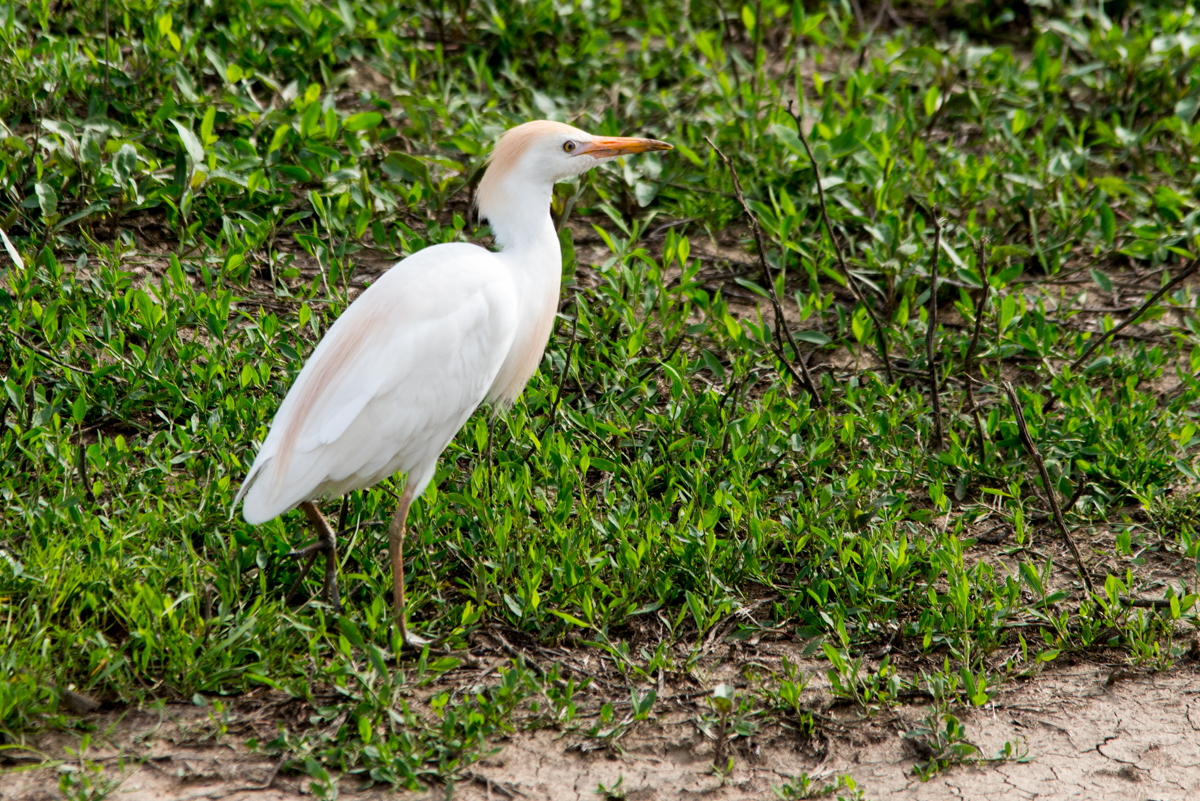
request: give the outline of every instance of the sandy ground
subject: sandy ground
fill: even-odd
[[[774,799],[775,789],[801,773],[820,778],[819,787],[848,774],[867,799],[1079,799],[1145,801],[1200,799],[1200,667],[1189,661],[1162,675],[1135,675],[1089,664],[1046,672],[1035,680],[1005,688],[987,707],[961,713],[968,738],[988,757],[1012,742],[1023,760],[951,766],[924,783],[912,772],[917,755],[902,735],[928,713],[924,705],[882,711],[864,720],[852,707],[833,713],[817,746],[778,726],[760,729],[752,738],[733,742],[734,770],[723,779],[711,770],[714,742],[698,731],[695,714],[669,702],[659,703],[655,717],[635,725],[613,751],[575,733],[548,730],[519,732],[498,744],[499,751],[476,765],[454,786],[436,786],[417,794],[358,789],[358,779],[343,779],[336,790],[342,798],[546,799],[554,801],[619,798],[635,801],[658,799]],[[101,722],[88,756],[114,784],[107,797],[127,801],[220,799],[270,801],[314,796],[309,777],[277,772],[277,760],[245,749],[245,735],[216,735],[206,710],[182,706],[132,712]],[[0,800],[61,799],[58,765],[41,765],[31,757],[0,774]],[[58,758],[79,744],[77,736],[54,734],[38,745],[43,754]]]

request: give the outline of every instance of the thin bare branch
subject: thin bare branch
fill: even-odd
[[[1138,320],[1143,314],[1168,292],[1183,281],[1200,267],[1200,259],[1196,259],[1186,269],[1165,285],[1153,295],[1132,314],[1119,324],[1095,339],[1079,358],[1072,363],[1072,369],[1076,369],[1087,360],[1096,349],[1107,340]]]
[[[1090,573],[1064,521],[1055,492],[1042,458],[1029,432],[1020,403],[1011,384],[1004,381],[1003,387],[1013,410],[1021,438],[1041,478],[1056,526],[1073,555],[1089,595],[1094,595],[1094,590]]]
[[[944,437],[940,398],[940,387],[936,362],[934,358],[937,323],[937,299],[938,265],[940,250],[942,227],[936,206],[933,210],[934,241],[930,262],[930,273],[931,279],[927,329],[925,342],[930,386],[931,403],[934,420],[934,436],[931,444],[936,454],[944,448]]]
[[[776,356],[792,376],[808,393],[817,407],[823,406],[823,402],[817,391],[811,376],[787,324],[766,256],[765,239],[758,220],[746,202],[737,172],[731,161],[712,140],[705,135],[705,139],[722,160],[730,172],[736,197],[750,223],[757,247],[759,263],[766,289],[773,308],[777,328],[776,335],[781,329],[785,336],[800,368],[800,374],[787,358],[781,346],[777,344],[772,348],[775,352]]]
[[[839,268],[846,281],[847,287],[858,302],[863,304],[871,318],[875,328],[881,360],[889,383],[894,383],[894,376],[889,355],[885,330],[873,306],[867,302],[859,290],[853,277],[848,270],[842,252],[832,228],[827,209],[819,167],[814,158],[806,136],[803,130],[801,116],[793,111],[793,102],[789,101],[787,111],[793,119],[797,129],[799,138],[804,147],[815,174],[820,208],[823,223],[833,245]]]
[[[986,257],[987,237],[980,237],[977,243],[977,266],[983,286],[976,304],[974,329],[964,362],[965,388],[968,406],[973,417],[979,456],[981,462],[986,459],[985,437],[978,406],[975,401],[971,375],[974,358],[981,332],[982,322],[990,290]]]

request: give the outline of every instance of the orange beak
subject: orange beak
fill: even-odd
[[[661,151],[674,149],[671,145],[657,140],[640,138],[624,137],[596,137],[581,147],[577,155],[587,154],[597,159],[615,157],[640,153],[650,151]]]

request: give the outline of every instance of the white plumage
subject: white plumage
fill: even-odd
[[[489,220],[500,252],[460,243],[431,246],[401,261],[363,292],[327,331],[286,396],[234,502],[243,500],[245,520],[258,525],[300,505],[318,532],[318,543],[296,554],[326,553],[325,595],[337,607],[335,534],[312,502],[369,486],[400,472],[408,475],[389,533],[396,611],[401,637],[406,639],[402,549],[408,507],[433,477],[439,455],[478,406],[486,400],[509,404],[519,395],[540,362],[557,311],[562,261],[549,209],[554,184],[615,156],[671,147],[655,140],[595,137],[559,122],[535,121],[511,129],[500,138],[478,192],[479,212]]]
[[[406,472],[417,496],[431,480],[438,456],[489,393],[516,334],[518,301],[514,281],[499,255],[470,244],[446,244],[425,249],[397,264],[364,292],[328,330],[281,405],[243,487],[245,520],[254,524],[265,522],[308,500],[339,495],[370,486],[399,472]],[[454,292],[445,292],[446,272],[455,276]]]

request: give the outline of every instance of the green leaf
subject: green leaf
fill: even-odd
[[[830,344],[833,340],[822,332],[810,329],[797,332],[794,334],[795,339],[817,345],[822,346]]]
[[[123,187],[136,170],[137,164],[137,155],[136,150],[132,144],[126,143],[120,148],[113,161],[113,166],[118,185]]]
[[[1107,275],[1095,269],[1091,269],[1090,273],[1093,279],[1100,288],[1107,293],[1111,293],[1113,290],[1113,284]]]
[[[1030,250],[1024,246],[1016,245],[1000,245],[993,248],[990,255],[989,263],[997,263],[1010,258],[1027,258],[1030,254]]]
[[[582,628],[591,628],[591,625],[579,618],[566,612],[552,608],[547,611],[572,625]]]
[[[215,121],[216,106],[209,106],[202,119],[199,141],[206,147],[214,143],[218,138],[212,135]]]
[[[863,342],[865,337],[869,335],[873,326],[866,307],[860,304],[855,310],[851,319],[851,324],[852,334],[859,343]]]
[[[1019,108],[1014,110],[1011,123],[1012,129],[1012,133],[1015,135],[1020,133],[1025,128],[1027,120],[1024,109]]]
[[[1093,182],[1096,187],[1114,196],[1122,195],[1129,196],[1135,196],[1136,194],[1130,186],[1123,180],[1114,176],[1100,176],[1093,179]]]
[[[931,85],[925,94],[923,102],[925,112],[927,117],[932,117],[939,105],[940,91],[939,87],[935,85]]]
[[[771,133],[793,153],[808,158],[794,126],[785,124],[776,123],[770,126]]]
[[[643,181],[637,181],[634,187],[634,192],[635,198],[640,207],[644,208],[650,204],[658,193],[658,184],[653,182]]]
[[[931,47],[926,46],[909,48],[900,54],[900,59],[910,59],[923,60],[934,66],[941,66],[944,60],[942,54],[937,50]]]
[[[42,182],[37,182],[35,186],[35,192],[39,206],[44,217],[49,218],[55,215],[57,210],[58,198],[54,190],[48,183]]]
[[[20,270],[25,269],[25,264],[20,254],[3,229],[0,229],[0,240],[2,240],[6,250],[16,267]]]
[[[1200,95],[1192,94],[1183,98],[1177,102],[1174,108],[1174,113],[1186,122],[1191,124],[1200,106]]]
[[[1102,235],[1108,244],[1112,245],[1115,239],[1116,229],[1116,217],[1111,207],[1106,203],[1100,206],[1099,214],[1100,218]]]
[[[190,129],[176,120],[172,119],[171,121],[177,131],[184,148],[187,154],[191,159],[194,165],[199,165],[204,163],[204,157],[205,151],[200,141]]]
[[[712,374],[723,382],[726,380],[726,373],[724,367],[721,362],[711,351],[706,349],[701,354],[701,358],[705,366]]]
[[[741,17],[747,33],[752,35],[756,24],[754,13],[749,5],[743,5],[741,11]]]
[[[85,396],[81,393],[76,399],[72,405],[72,418],[77,425],[81,425],[85,418],[87,407]]]
[[[365,643],[363,638],[359,629],[349,617],[343,615],[338,617],[338,628],[351,644],[361,650],[365,650]]]
[[[377,112],[365,112],[352,115],[345,120],[343,124],[344,130],[354,132],[372,129],[379,126],[383,121],[383,115]]]

